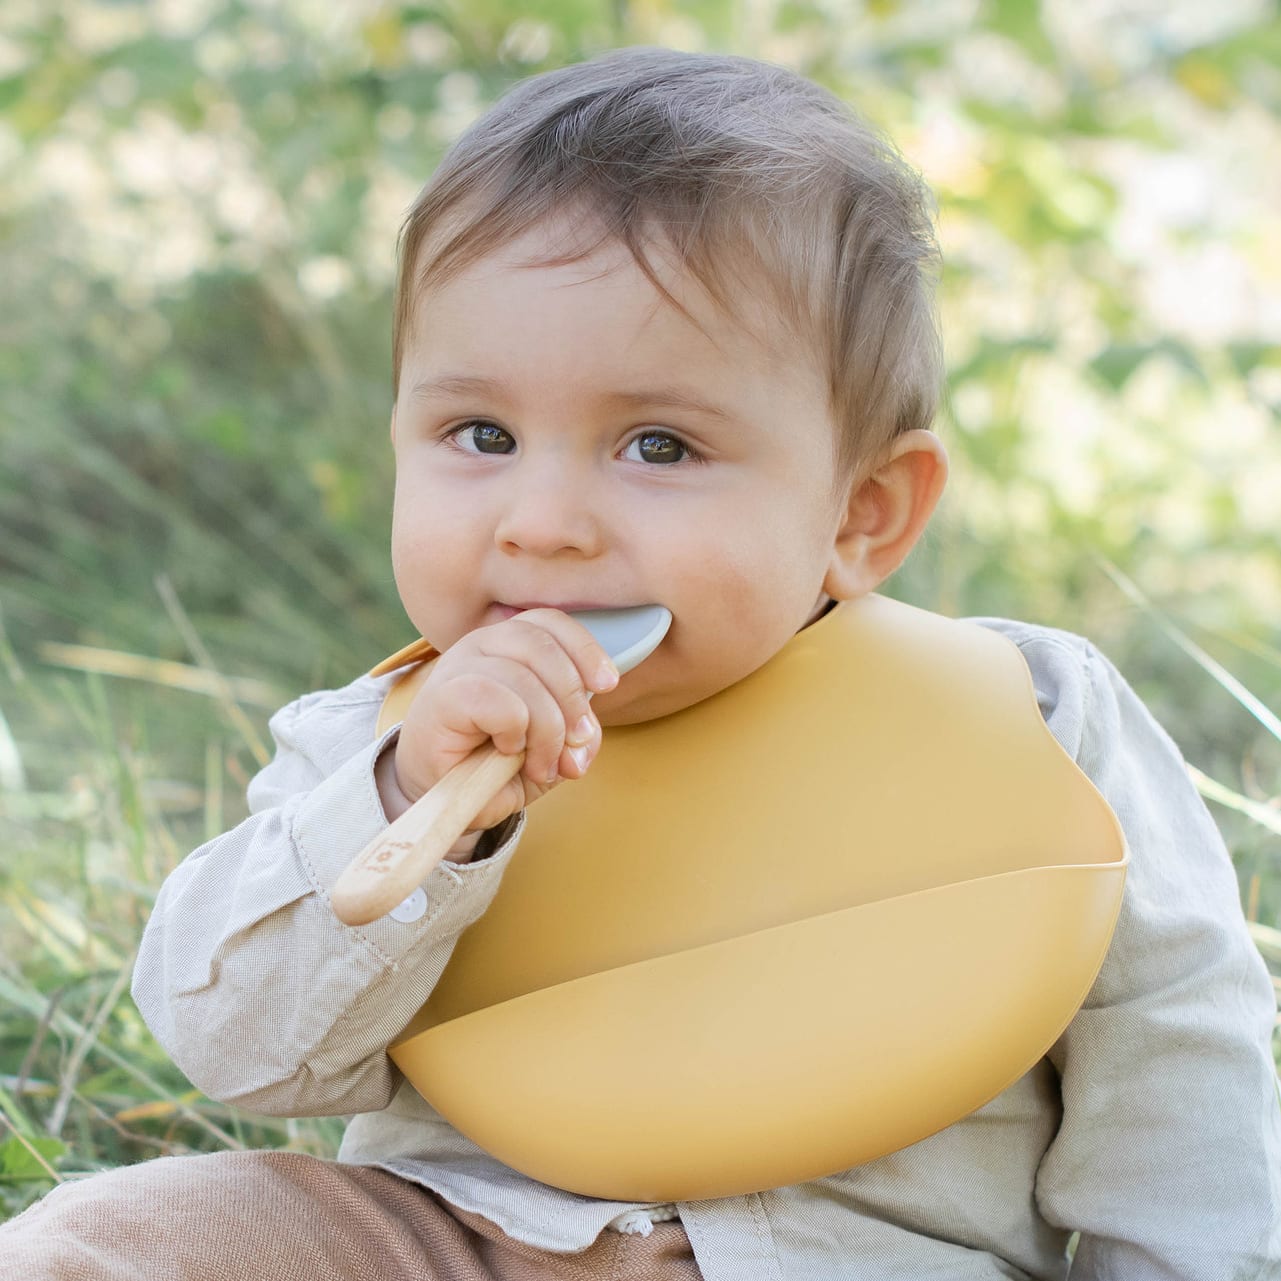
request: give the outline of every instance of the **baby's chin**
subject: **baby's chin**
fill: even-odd
[[[721,674],[719,680],[711,677],[701,685],[692,685],[686,682],[676,685],[663,681],[657,672],[653,673],[653,684],[640,684],[641,671],[639,667],[635,672],[625,675],[613,692],[594,694],[591,708],[604,728],[622,726],[656,720],[689,708],[720,692],[736,681]],[[637,682],[628,688],[629,678]]]
[[[735,646],[692,645],[685,631],[679,634],[676,624],[651,657],[622,678],[617,688],[606,694],[595,694],[592,706],[602,726],[621,726],[654,720],[680,712],[718,694],[758,670],[791,641],[795,635],[825,615],[837,602],[824,594],[796,630],[759,638],[753,645],[740,638]]]

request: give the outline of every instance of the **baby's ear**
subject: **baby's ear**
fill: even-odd
[[[945,487],[949,462],[941,440],[931,431],[920,429],[905,433],[891,442],[883,462],[852,484],[836,535],[823,590],[834,599],[853,599],[876,589],[903,563],[924,530]]]

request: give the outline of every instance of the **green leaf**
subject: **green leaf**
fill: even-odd
[[[140,98],[163,101],[186,97],[194,80],[201,78],[199,70],[193,63],[191,43],[149,35],[114,51],[111,60],[112,64],[136,75]]]
[[[21,1138],[16,1133],[0,1144],[0,1179],[10,1182],[21,1182],[50,1179],[49,1172],[40,1162],[32,1149],[51,1164],[67,1150],[66,1145],[57,1139],[49,1137]]]
[[[6,112],[16,104],[22,98],[27,86],[27,78],[25,74],[17,74],[0,79],[0,113]]]
[[[1275,344],[1255,342],[1237,342],[1227,344],[1226,351],[1238,375],[1246,378],[1258,365],[1273,366],[1281,363],[1281,356]]]
[[[1197,355],[1186,345],[1175,340],[1166,338],[1157,342],[1141,344],[1111,344],[1092,360],[1088,368],[1114,390],[1120,390],[1140,365],[1156,355],[1165,355],[1200,383],[1208,383],[1208,377]]]
[[[1091,371],[1115,390],[1119,390],[1142,363],[1146,360],[1153,350],[1153,344],[1110,344],[1090,364]]]
[[[1056,65],[1058,60],[1056,49],[1047,36],[1041,21],[1039,5],[1025,0],[990,0],[987,10],[988,17],[985,24],[989,29],[1008,37],[1017,44],[1021,52],[1043,64]]]
[[[244,417],[235,407],[224,407],[193,422],[192,427],[194,434],[223,450],[228,456],[241,456],[247,452],[250,434]]]
[[[973,354],[969,360],[949,371],[948,381],[953,388],[971,380],[988,381],[1005,369],[1016,365],[1023,357],[1051,352],[1056,348],[1053,338],[1039,335],[1030,335],[1006,341],[999,341],[985,338],[980,340]]]

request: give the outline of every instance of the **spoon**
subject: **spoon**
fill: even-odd
[[[503,754],[490,743],[476,749],[455,766],[360,852],[338,878],[331,892],[332,908],[343,924],[364,925],[383,916],[413,892],[444,857],[482,809],[522,767],[525,753]],[[621,676],[649,656],[665,636],[673,617],[668,609],[657,604],[618,609],[576,611],[570,615],[585,626],[608,654]]]

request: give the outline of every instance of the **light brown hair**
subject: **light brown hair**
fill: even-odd
[[[838,474],[873,460],[897,434],[931,425],[942,382],[942,359],[932,303],[937,258],[931,192],[886,139],[832,94],[790,71],[752,59],[630,47],[520,82],[458,139],[415,201],[402,228],[393,338],[393,383],[395,388],[415,303],[421,294],[558,212],[589,214],[602,239],[620,241],[664,294],[645,248],[661,241],[727,312],[746,289],[766,289],[779,319],[808,346],[826,372],[837,433]]]

